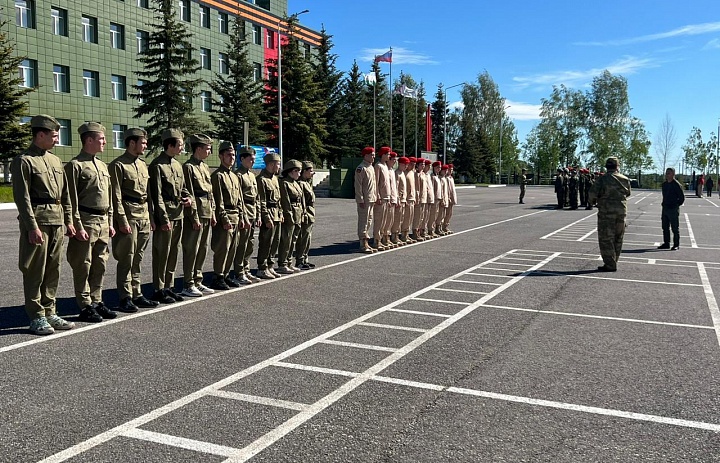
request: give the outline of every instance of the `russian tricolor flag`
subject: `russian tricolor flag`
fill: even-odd
[[[387,52],[381,55],[375,57],[375,62],[387,62],[392,63],[392,49]]]

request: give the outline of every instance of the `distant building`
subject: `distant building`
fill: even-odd
[[[77,153],[81,144],[76,128],[86,121],[101,122],[107,129],[108,144],[106,153],[119,155],[124,149],[122,134],[127,127],[144,126],[146,120],[132,118],[137,101],[130,97],[133,84],[141,84],[134,72],[142,67],[137,61],[138,53],[146,46],[154,16],[152,0],[0,0],[1,15],[9,19],[9,38],[16,43],[16,54],[28,56],[18,68],[24,86],[38,88],[29,97],[29,115],[44,113],[54,116],[61,123],[60,144],[54,150],[65,162]],[[227,73],[226,48],[234,19],[238,14],[245,19],[245,33],[248,43],[248,60],[255,65],[255,77],[259,80],[267,77],[266,59],[277,59],[278,26],[286,15],[288,0],[229,1],[225,0],[178,0],[176,12],[193,35],[194,56],[202,66],[199,77],[205,80],[199,89],[201,93],[193,102],[198,118],[208,124],[212,93],[208,83],[219,73]],[[320,34],[299,25],[297,35],[308,54],[320,44]],[[10,15],[14,7],[15,21]]]

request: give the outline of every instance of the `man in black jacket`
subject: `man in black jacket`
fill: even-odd
[[[672,168],[667,168],[665,174],[666,181],[662,185],[662,193],[663,197],[662,206],[662,218],[663,244],[658,247],[658,249],[666,249],[677,250],[679,247],[679,208],[684,202],[685,198],[682,185],[675,179],[675,170]],[[670,229],[672,229],[673,235],[673,245],[670,249]]]

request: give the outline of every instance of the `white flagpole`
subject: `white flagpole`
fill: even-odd
[[[403,156],[406,156],[406,105],[405,100],[406,102],[405,91],[405,85],[403,84],[401,88],[403,100]]]
[[[393,92],[392,84],[393,86],[392,77],[392,47],[390,47],[390,54],[391,58],[390,65],[389,84],[390,96],[390,119],[389,123],[390,131],[389,137],[390,141],[390,147],[392,147],[392,133],[393,135],[392,126],[393,118],[392,120]]]
[[[417,155],[418,151],[418,97],[416,92],[415,97],[415,116],[414,114],[415,120],[415,155]]]
[[[374,85],[373,83],[373,144],[373,148],[376,148],[376,86],[377,88],[376,81]],[[375,73],[374,69],[372,73]],[[379,65],[378,68],[379,70]]]

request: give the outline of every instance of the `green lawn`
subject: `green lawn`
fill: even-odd
[[[13,196],[12,190],[12,186],[9,184],[0,184],[0,203],[10,203],[14,201]]]

